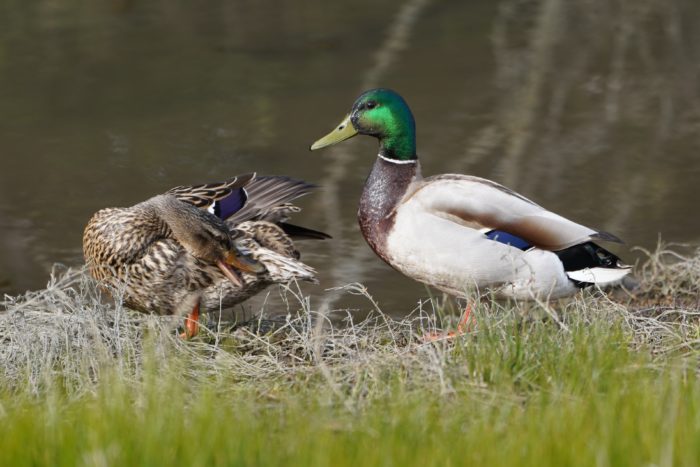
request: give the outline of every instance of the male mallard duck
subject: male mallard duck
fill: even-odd
[[[391,266],[406,275],[455,296],[464,297],[467,289],[474,287],[491,289],[499,296],[517,298],[556,298],[572,294],[582,287],[618,281],[630,271],[616,256],[592,241],[597,240],[620,242],[617,237],[576,223],[550,211],[496,182],[468,175],[448,174],[423,178],[416,151],[415,122],[409,107],[400,95],[388,89],[373,89],[359,95],[350,112],[334,130],[310,146],[314,150],[340,142],[358,134],[371,135],[379,140],[379,152],[361,196],[358,217],[362,234],[375,253]]]
[[[259,177],[247,173],[224,182],[190,186],[180,186],[128,208],[109,208],[98,211],[89,221],[83,234],[83,249],[86,262],[93,277],[122,292],[124,301],[128,307],[145,312],[161,314],[188,314],[185,324],[185,336],[194,336],[197,332],[200,306],[210,310],[233,306],[275,283],[286,283],[292,280],[315,281],[315,271],[300,261],[292,239],[311,238],[320,239],[329,238],[327,234],[286,223],[288,216],[300,210],[289,202],[312,191],[313,185],[283,177]]]

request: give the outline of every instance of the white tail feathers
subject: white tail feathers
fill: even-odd
[[[620,281],[625,276],[631,272],[631,267],[619,268],[609,268],[596,267],[592,268],[586,268],[581,270],[565,272],[570,279],[580,282],[604,285]]]

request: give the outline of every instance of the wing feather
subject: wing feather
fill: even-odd
[[[235,190],[242,188],[246,186],[256,178],[255,172],[237,176],[222,182],[211,183],[188,186],[177,186],[167,191],[166,194],[174,195],[179,200],[200,208],[209,208],[215,201],[223,199],[230,195]]]
[[[422,180],[417,187],[403,202],[408,203],[417,203],[427,210],[440,216],[469,227],[479,229],[497,229],[517,236],[539,248],[549,250],[560,250],[596,238],[602,240],[619,240],[610,234],[586,227],[547,210],[526,198],[497,183],[477,177],[462,175],[442,175]]]
[[[277,221],[286,216],[278,211],[286,203],[309,193],[315,189],[315,185],[299,180],[292,179],[284,176],[259,176],[245,187],[248,197],[246,204],[226,221],[235,224],[251,219]],[[287,207],[290,212],[294,209]]]

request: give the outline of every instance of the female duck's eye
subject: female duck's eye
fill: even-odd
[[[372,101],[368,101],[366,104],[366,108],[368,109],[372,109],[376,107],[376,102]]]

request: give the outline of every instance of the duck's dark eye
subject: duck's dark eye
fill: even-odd
[[[367,109],[371,109],[375,108],[377,104],[376,103],[375,101],[368,101],[365,105]]]

